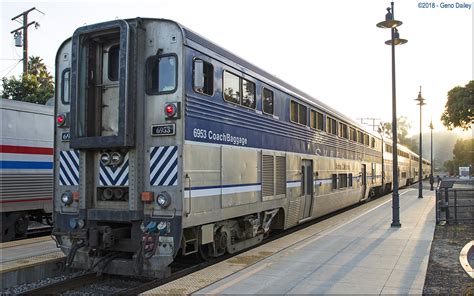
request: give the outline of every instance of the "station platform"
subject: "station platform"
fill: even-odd
[[[0,243],[0,269],[1,283],[0,288],[3,289],[25,283],[30,283],[49,276],[55,276],[61,272],[62,263],[64,260],[64,254],[57,248],[55,243],[50,236],[42,237],[13,241],[12,242]]]
[[[435,193],[425,186],[423,193],[424,199],[418,198],[417,185],[411,188],[400,190],[400,228],[391,227],[392,217],[391,195],[387,195],[376,200],[310,226],[302,230],[238,255],[230,259],[146,292],[144,294],[316,294],[422,294],[432,240],[435,227]]]

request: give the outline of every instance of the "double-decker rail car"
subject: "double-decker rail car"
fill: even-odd
[[[198,253],[205,257],[213,257],[236,252],[260,242],[274,229],[284,229],[370,198],[387,187],[384,179],[383,146],[379,137],[337,111],[173,21],[161,19],[138,19],[118,20],[81,27],[59,49],[56,62],[56,112],[58,121],[55,136],[55,223],[54,236],[74,267],[114,273],[165,277],[171,272],[169,266],[177,254],[187,255]]]
[[[23,237],[26,235],[30,219],[41,222],[45,219],[50,220],[52,211],[53,183],[53,107],[12,100],[0,99],[1,134],[0,143],[0,210],[2,217],[2,226],[1,242]]]

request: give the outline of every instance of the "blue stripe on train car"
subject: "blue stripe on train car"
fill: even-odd
[[[31,169],[42,169],[49,170],[53,169],[53,162],[43,162],[23,161],[0,161],[0,169],[26,169],[24,170]]]

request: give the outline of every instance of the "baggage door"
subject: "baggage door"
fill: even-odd
[[[302,160],[302,164],[301,168],[302,172],[302,191],[304,198],[304,208],[303,219],[309,217],[311,214],[313,195],[313,169],[312,160]]]

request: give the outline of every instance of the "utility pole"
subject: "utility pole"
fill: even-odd
[[[11,31],[11,34],[13,34],[16,41],[16,46],[21,47],[21,42],[18,42],[23,35],[23,73],[24,75],[28,73],[28,27],[31,25],[35,25],[35,29],[39,27],[39,23],[33,21],[28,24],[28,13],[36,9],[39,13],[45,14],[34,7],[16,16],[11,19],[13,21],[21,17],[22,17],[22,22],[23,26]]]

